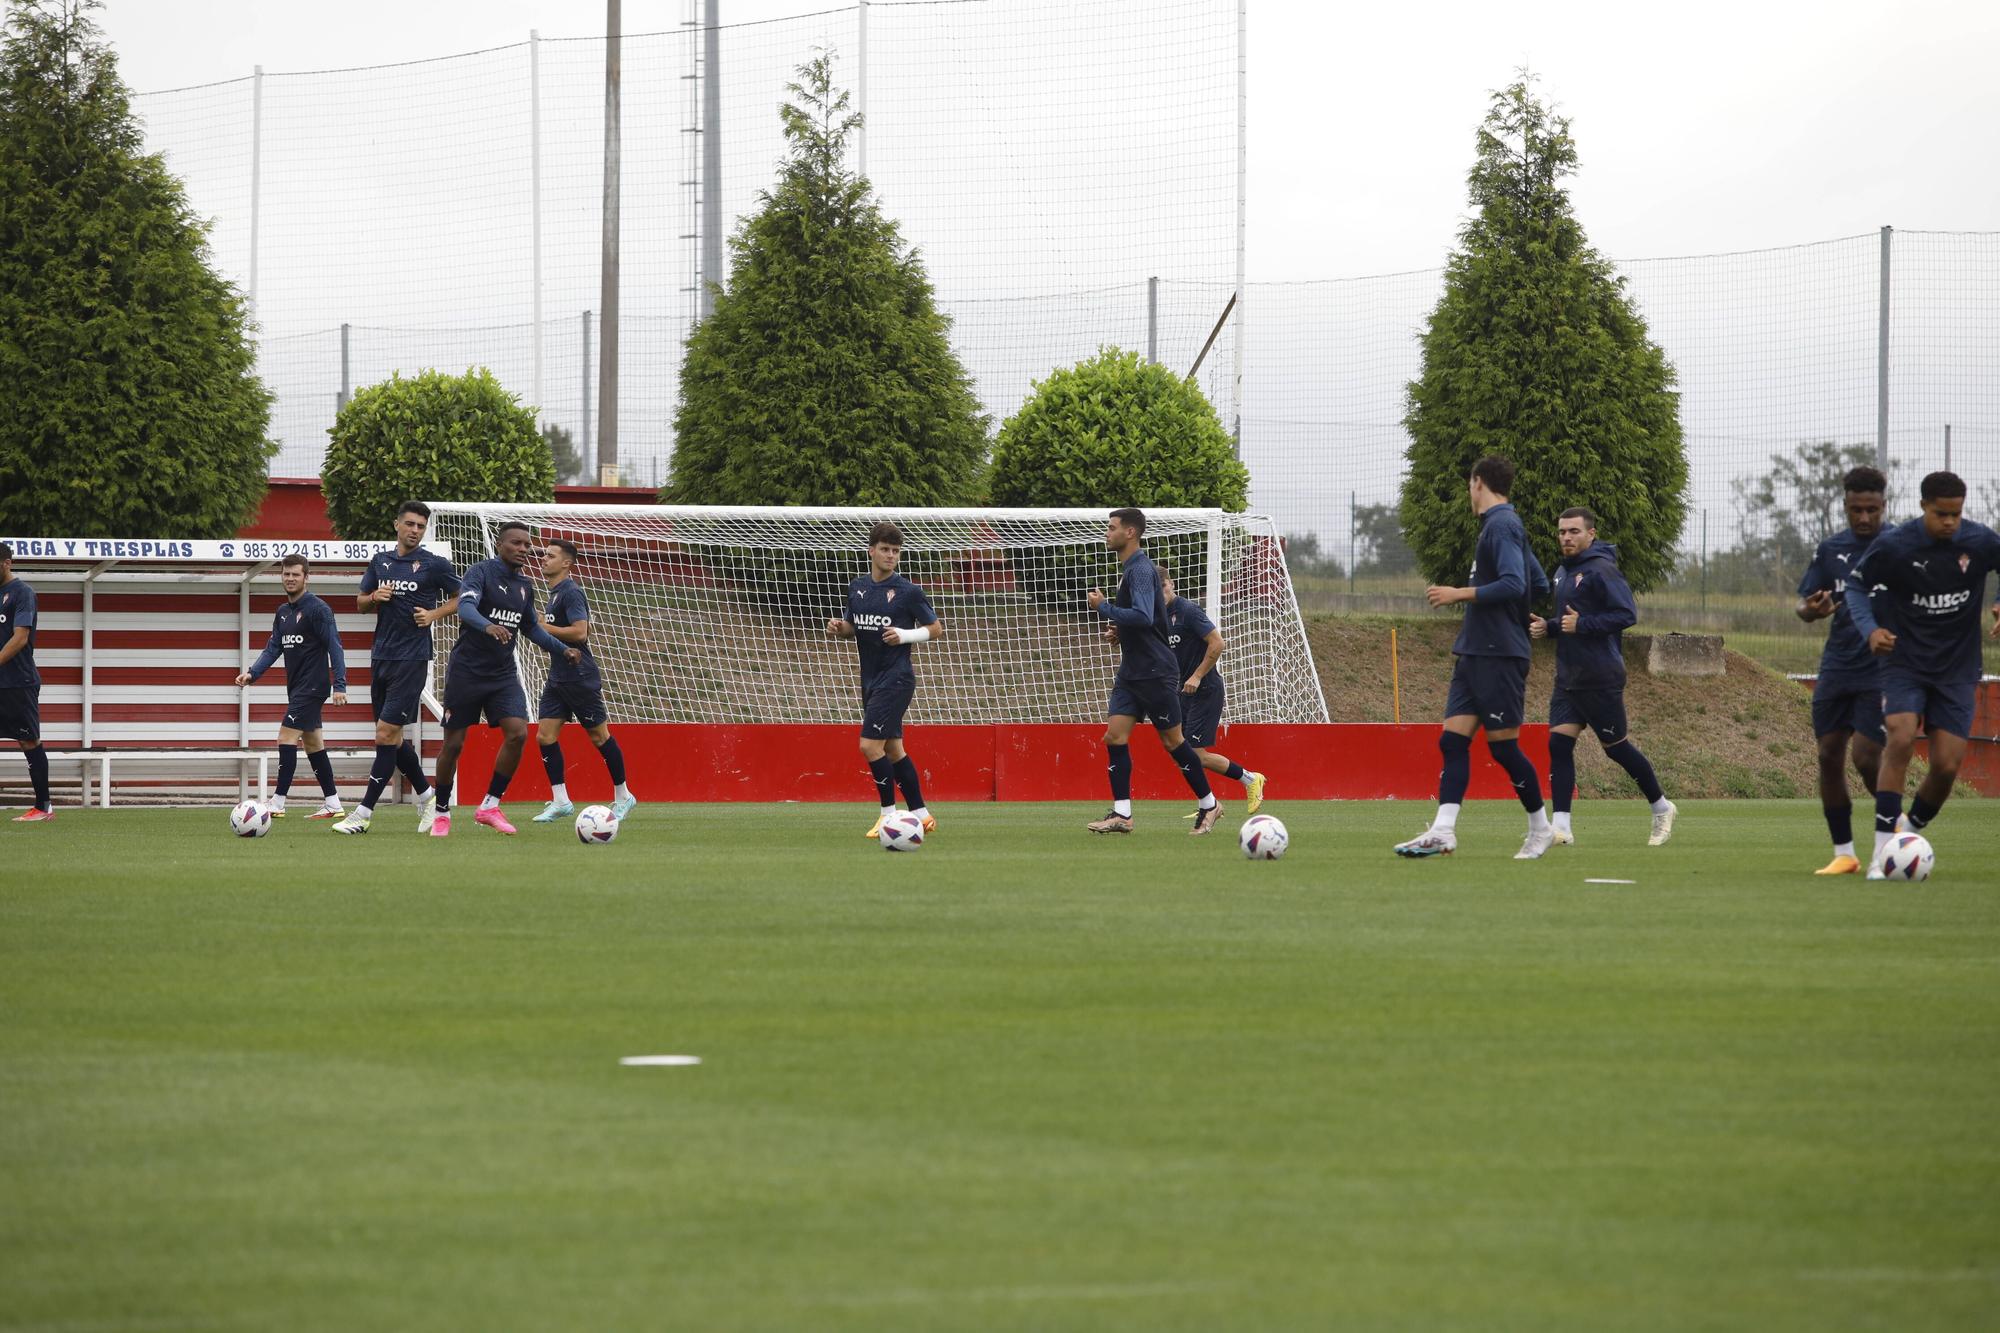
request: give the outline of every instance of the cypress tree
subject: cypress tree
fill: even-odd
[[[670,474],[660,498],[677,503],[840,505],[949,505],[971,501],[983,463],[988,422],[948,341],[949,321],[938,311],[923,265],[876,203],[868,182],[846,166],[846,143],[861,117],[848,111],[849,94],[833,87],[831,59],[823,53],[801,67],[781,116],[789,151],[776,183],[731,239],[731,282],[686,344]]]
[[[13,0],[0,49],[0,382],[7,386],[6,412],[0,414],[0,530],[95,536],[228,537],[255,512],[265,494],[270,396],[255,374],[243,300],[208,264],[206,224],[193,215],[182,187],[156,155],[147,155],[112,53],[89,16],[97,0]]]
[[[1518,468],[1513,501],[1545,563],[1555,558],[1557,518],[1565,507],[1587,505],[1600,516],[1600,535],[1618,544],[1621,569],[1635,589],[1655,587],[1669,577],[1686,510],[1687,472],[1672,369],[1608,263],[1588,244],[1563,183],[1576,170],[1578,157],[1568,118],[1550,114],[1524,76],[1492,97],[1468,180],[1472,211],[1447,266],[1445,290],[1422,336],[1423,371],[1408,387],[1409,468],[1401,495],[1401,524],[1427,578],[1461,584],[1476,542],[1477,522],[1466,501],[1466,478],[1479,456],[1505,454]]]

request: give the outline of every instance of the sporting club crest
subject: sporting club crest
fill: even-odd
[[[1970,558],[1969,554],[1961,553],[1958,559],[1958,564],[1962,574],[1969,572]]]

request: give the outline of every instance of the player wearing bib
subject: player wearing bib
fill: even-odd
[[[404,728],[417,720],[434,655],[430,630],[438,621],[455,614],[459,580],[449,559],[420,547],[430,520],[429,506],[414,500],[402,503],[395,522],[397,548],[374,557],[361,577],[357,610],[376,613],[376,626],[370,654],[371,702],[375,720],[375,756],[364,798],[349,816],[332,827],[339,834],[367,833],[377,803],[398,770],[422,801],[418,833],[429,832],[437,806],[414,743],[404,739]]]
[[[1261,806],[1267,781],[1264,774],[1243,769],[1241,765],[1210,749],[1215,742],[1225,702],[1225,684],[1217,664],[1226,644],[1220,631],[1200,605],[1177,595],[1174,575],[1165,565],[1157,563],[1167,600],[1168,642],[1176,657],[1182,700],[1184,737],[1208,772],[1219,774],[1244,785],[1247,798],[1246,813],[1255,814]]]
[[[446,674],[443,723],[444,737],[436,775],[437,811],[430,835],[448,837],[455,770],[467,730],[481,719],[502,731],[503,742],[495,760],[488,791],[475,814],[475,822],[512,836],[517,831],[500,810],[500,800],[515,770],[527,737],[527,705],[516,667],[515,650],[517,635],[574,664],[582,657],[579,649],[562,644],[544,630],[534,612],[535,584],[524,568],[532,547],[532,533],[524,523],[510,522],[502,525],[494,538],[498,556],[470,567],[461,581],[457,610],[463,629],[451,655]]]
[[[280,762],[271,815],[282,819],[301,747],[305,750],[324,797],[321,807],[307,819],[338,819],[342,812],[330,760],[323,746],[322,707],[330,695],[336,705],[346,705],[346,667],[333,611],[321,598],[305,589],[311,572],[304,556],[291,553],[280,562],[286,601],[275,611],[272,633],[261,655],[234,679],[239,688],[247,688],[283,657],[287,689],[287,710],[278,732]]]
[[[1848,576],[1846,604],[1855,626],[1881,664],[1886,740],[1876,794],[1876,860],[1866,877],[1880,880],[1879,855],[1902,821],[1903,790],[1920,720],[1929,743],[1930,771],[1911,802],[1906,826],[1919,832],[1935,819],[1950,793],[1966,753],[1981,670],[1980,625],[1987,576],[2000,565],[2000,534],[1962,518],[1966,484],[1952,472],[1935,472],[1921,482],[1922,516],[1881,533]],[[2000,603],[1993,606],[1993,636],[2000,639]]]
[[[903,718],[913,699],[916,685],[911,646],[942,637],[944,624],[934,611],[924,590],[897,572],[905,536],[894,523],[876,523],[868,535],[869,572],[851,581],[842,613],[825,624],[829,636],[855,639],[860,667],[863,714],[859,746],[876,788],[881,812],[866,836],[876,837],[884,820],[894,811],[898,786],[910,813],[919,819],[927,834],[937,826],[921,795],[918,770],[903,745]]]
[[[1819,787],[1824,815],[1833,843],[1833,859],[1817,875],[1852,874],[1864,869],[1854,850],[1852,808],[1845,771],[1851,750],[1853,767],[1868,792],[1876,790],[1884,736],[1880,666],[1846,608],[1847,576],[1881,531],[1885,510],[1886,477],[1873,467],[1856,467],[1843,478],[1844,505],[1848,528],[1821,541],[1799,582],[1796,613],[1803,622],[1831,619],[1812,694],[1812,720],[1818,751]]]
[[[1470,778],[1471,737],[1484,728],[1490,757],[1507,773],[1528,816],[1528,834],[1515,859],[1539,859],[1553,843],[1553,827],[1547,817],[1536,771],[1518,746],[1530,660],[1529,606],[1548,591],[1547,579],[1529,547],[1523,524],[1508,500],[1516,471],[1508,459],[1487,455],[1475,464],[1468,479],[1468,498],[1481,523],[1468,587],[1431,586],[1426,595],[1431,607],[1468,603],[1461,632],[1454,645],[1455,663],[1439,743],[1443,758],[1437,813],[1429,830],[1392,849],[1404,857],[1429,857],[1455,851],[1455,824]]]
[[[1221,819],[1222,808],[1212,792],[1201,760],[1184,735],[1180,667],[1168,642],[1167,594],[1155,566],[1141,545],[1147,518],[1137,507],[1112,510],[1107,523],[1106,546],[1121,559],[1121,579],[1111,597],[1093,587],[1085,599],[1095,613],[1110,623],[1103,636],[1120,648],[1120,663],[1107,705],[1105,741],[1113,805],[1106,815],[1085,825],[1094,834],[1132,832],[1130,735],[1140,719],[1149,719],[1198,801],[1191,836],[1207,835]]]
[[[579,654],[574,662],[563,656],[552,657],[538,707],[537,742],[552,791],[552,800],[532,822],[549,823],[575,814],[566,787],[564,758],[558,743],[562,726],[572,719],[581,724],[603,759],[614,786],[613,816],[622,820],[638,804],[627,788],[622,750],[610,732],[599,669],[588,642],[591,624],[587,601],[573,574],[578,549],[567,540],[550,540],[543,550],[542,569],[550,594],[541,626],[553,637]]]
[[[1563,555],[1553,585],[1554,611],[1548,619],[1530,616],[1530,637],[1556,640],[1556,678],[1549,707],[1550,793],[1556,844],[1574,844],[1570,813],[1576,784],[1574,755],[1578,737],[1587,725],[1607,754],[1631,776],[1653,811],[1649,846],[1663,845],[1670,837],[1678,808],[1665,797],[1652,766],[1629,736],[1624,698],[1626,670],[1622,652],[1622,632],[1638,619],[1631,592],[1616,564],[1616,547],[1597,539],[1597,518],[1591,510],[1582,507],[1567,509],[1559,519],[1558,536]]]
[[[49,781],[48,758],[40,737],[39,696],[41,681],[33,656],[38,616],[34,589],[13,574],[14,553],[10,544],[0,543],[0,735],[16,742],[28,764],[35,804],[12,822],[43,823],[54,818]]]

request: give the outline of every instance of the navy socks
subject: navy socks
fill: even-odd
[[[1462,803],[1469,784],[1471,738],[1447,731],[1440,733],[1438,744],[1444,758],[1439,781],[1439,805],[1458,805]]]
[[[1114,801],[1129,801],[1131,797],[1131,785],[1132,763],[1128,745],[1107,744],[1109,780]]]
[[[564,785],[565,780],[565,768],[564,757],[558,744],[539,745],[540,752],[548,780],[552,787]]]
[[[44,746],[38,745],[32,749],[24,752],[33,788],[36,808],[46,812],[53,808],[50,790],[48,757]]]
[[[378,744],[375,748],[375,759],[371,769],[368,785],[361,806],[372,811],[378,803],[389,781],[394,777],[398,762],[398,752],[395,746]]]
[[[1206,804],[1212,800],[1212,791],[1202,764],[1192,745],[1184,741],[1168,753],[1183,773],[1183,777],[1194,794]]]
[[[1550,756],[1550,804],[1555,813],[1569,813],[1572,807],[1576,780],[1575,757],[1578,738],[1561,733],[1551,732],[1548,741]]]
[[[906,755],[902,758],[893,762],[893,772],[896,783],[900,788],[907,806],[911,810],[918,810],[926,807],[919,788],[918,771],[913,761]]]
[[[1659,802],[1663,797],[1663,790],[1650,763],[1636,745],[1628,738],[1606,749],[1606,754],[1621,766],[1634,780],[1643,796],[1650,802]]]
[[[1496,741],[1488,737],[1489,753],[1495,762],[1507,772],[1524,809],[1531,815],[1541,810],[1544,804],[1537,774],[1515,740]]]
[[[295,776],[299,749],[296,745],[281,744],[278,748],[279,760],[276,789],[276,796],[287,796]]]
[[[610,777],[615,786],[623,786],[626,782],[626,771],[622,753],[615,737],[609,736],[598,750],[606,765]]]
[[[895,775],[893,762],[885,757],[868,761],[869,770],[878,792],[879,805],[885,810],[895,806]]]

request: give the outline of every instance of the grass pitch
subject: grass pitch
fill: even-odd
[[[642,807],[612,848],[580,848],[565,828],[417,839],[406,809],[354,840],[293,818],[260,843],[230,839],[223,812],[66,812],[50,827],[0,830],[0,1329],[767,1328],[1973,1329],[1993,1326],[2000,1292],[2000,819],[1958,803],[1937,826],[1938,877],[1918,887],[1816,879],[1824,832],[1812,803],[1688,803],[1673,844],[1648,850],[1637,802],[1583,804],[1579,847],[1517,865],[1518,807],[1472,806],[1456,858],[1406,864],[1387,849],[1422,826],[1427,806],[1278,803],[1293,840],[1284,862],[1248,864],[1227,835],[1188,840],[1176,806],[1143,806],[1137,835],[1094,839],[1078,827],[1097,806],[955,806],[924,851],[889,857],[861,838],[866,807]],[[621,1068],[621,1056],[698,1054],[699,1068]]]

